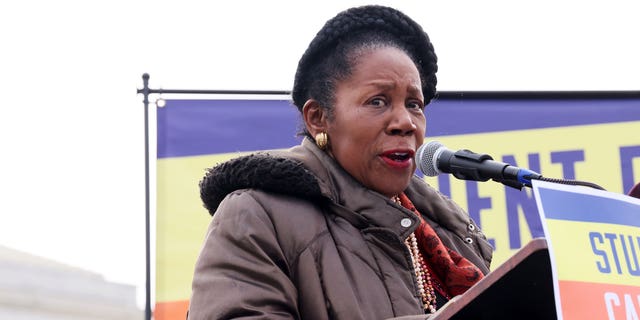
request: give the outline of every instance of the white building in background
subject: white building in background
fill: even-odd
[[[66,265],[5,247],[0,246],[0,319],[23,320],[121,320],[139,320],[144,319],[144,312],[137,307],[136,300],[136,286],[108,282],[99,274]]]

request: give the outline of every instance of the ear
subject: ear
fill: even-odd
[[[315,99],[310,99],[306,101],[303,107],[302,114],[304,122],[308,132],[313,136],[321,132],[326,132],[327,128],[326,112]]]

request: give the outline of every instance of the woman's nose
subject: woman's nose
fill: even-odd
[[[391,110],[390,119],[388,125],[388,132],[395,135],[399,134],[401,135],[405,135],[413,133],[417,128],[413,118],[409,110],[403,105],[401,106],[394,106]]]

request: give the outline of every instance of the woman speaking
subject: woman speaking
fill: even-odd
[[[196,265],[189,311],[189,319],[380,319],[433,313],[454,296],[461,294],[489,272],[492,248],[470,217],[460,207],[415,176],[414,153],[423,142],[426,126],[424,110],[436,93],[437,58],[428,36],[416,22],[396,9],[380,6],[364,6],[347,9],[328,21],[311,42],[299,62],[292,92],[293,103],[301,113],[303,143],[286,151],[261,152],[233,159],[209,170],[201,182],[201,199],[213,217]]]

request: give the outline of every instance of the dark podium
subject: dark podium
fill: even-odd
[[[531,241],[517,252],[510,258],[462,295],[455,297],[429,318],[429,320],[460,319],[486,320],[513,319],[557,319],[555,305],[553,283],[549,254],[546,239],[538,238]]]

